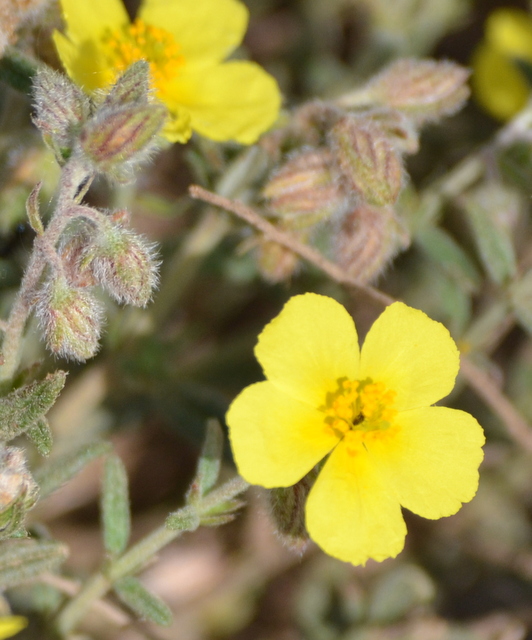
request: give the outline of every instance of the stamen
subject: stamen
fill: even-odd
[[[144,59],[149,63],[152,82],[155,89],[164,89],[165,83],[178,75],[185,63],[185,59],[180,53],[180,48],[172,34],[164,29],[145,24],[142,20],[136,19],[133,23],[124,28],[109,31],[104,35],[103,42],[107,51],[107,58],[109,65],[117,71],[117,75],[136,61]]]
[[[370,378],[360,381],[340,380],[338,386],[338,390],[328,396],[326,404],[322,409],[325,414],[326,432],[346,441],[348,455],[355,455],[366,442],[375,440],[389,435],[397,430],[397,426],[392,426],[397,410],[393,408],[396,395],[395,391],[387,389],[382,382],[373,382]]]

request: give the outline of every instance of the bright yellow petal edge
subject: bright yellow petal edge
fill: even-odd
[[[428,405],[451,390],[458,367],[458,351],[446,328],[420,311],[396,302],[384,311],[368,334],[359,369],[356,330],[349,315],[338,302],[323,296],[307,294],[290,299],[280,314],[261,333],[256,353],[268,380],[244,389],[231,406],[227,418],[237,468],[249,482],[268,487],[287,486],[301,478],[319,460],[328,456],[309,495],[306,507],[306,523],[310,537],[328,554],[356,565],[396,556],[403,549],[406,532],[401,506],[432,520],[454,514],[475,495],[478,485],[478,469],[483,457],[484,434],[476,419],[463,411]],[[366,412],[367,404],[362,405],[365,415],[342,410],[342,401],[358,397],[369,398],[362,389],[375,387],[375,382],[385,385],[376,397],[392,403],[386,413]],[[400,393],[385,393],[388,384],[400,381],[403,373],[409,381]],[[353,389],[346,381],[360,375],[353,397],[338,389]],[[331,376],[338,376],[336,391],[331,393]],[[347,427],[344,415],[357,416]],[[372,423],[373,415],[387,415]],[[328,427],[331,414],[336,421]],[[384,378],[379,381],[379,368]]]
[[[12,637],[18,633],[22,630],[27,626],[28,622],[26,618],[22,616],[8,616],[4,617],[0,617],[0,640]]]

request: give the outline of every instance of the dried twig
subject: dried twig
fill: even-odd
[[[204,189],[196,185],[192,185],[189,189],[190,195],[195,198],[224,209],[236,215],[261,232],[269,239],[285,247],[305,260],[313,264],[337,282],[360,290],[373,299],[384,305],[388,305],[394,302],[393,298],[370,286],[362,284],[356,279],[346,273],[336,264],[328,260],[320,253],[311,247],[301,242],[289,234],[277,228],[257,213],[250,207],[239,201],[234,201]]]

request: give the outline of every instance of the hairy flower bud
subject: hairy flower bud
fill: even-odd
[[[261,239],[257,247],[257,262],[260,273],[266,281],[273,284],[290,280],[299,267],[299,259],[297,255],[284,246],[272,241]]]
[[[379,208],[363,204],[354,209],[342,219],[336,234],[335,258],[344,270],[362,283],[367,283],[375,280],[398,251],[407,247],[409,240],[405,230],[401,228],[391,207]]]
[[[392,204],[397,200],[402,186],[403,176],[403,168],[400,157],[393,147],[385,133],[381,128],[365,119],[361,119],[353,116],[345,116],[330,130],[330,140],[334,159],[347,187],[355,191],[368,203],[380,206]]]
[[[455,113],[463,104],[470,93],[466,83],[469,76],[469,70],[452,62],[445,61],[401,59],[392,63],[373,79],[366,87],[366,93],[377,103],[401,110],[419,123]]]
[[[275,488],[268,491],[269,500],[272,514],[278,535],[288,548],[297,553],[302,553],[308,545],[309,539],[305,524],[305,510],[306,500],[318,474],[315,469],[306,475],[296,484],[289,487]]]
[[[33,87],[36,114],[33,121],[42,133],[44,141],[54,152],[59,163],[63,165],[70,155],[77,135],[90,114],[90,100],[81,90],[65,76],[45,66],[38,70]]]
[[[118,302],[143,307],[148,303],[158,282],[158,269],[159,263],[156,258],[154,246],[135,233],[119,225],[110,224],[101,226],[97,237],[88,249],[90,258],[90,268],[95,278]]]
[[[31,508],[36,502],[39,489],[31,474],[27,469],[23,450],[15,447],[0,448],[0,537],[7,537],[17,531],[22,524],[25,512]]]
[[[331,154],[324,150],[306,150],[290,159],[272,176],[263,191],[263,196],[268,199],[269,209],[282,218],[284,226],[292,228],[301,228],[315,224],[321,220],[329,218],[345,207],[346,197],[334,175],[331,171]]]
[[[149,63],[145,60],[138,60],[131,65],[119,78],[105,97],[104,106],[113,106],[115,107],[130,103],[147,104],[150,92],[150,72]]]
[[[83,361],[95,355],[98,349],[101,329],[101,309],[96,299],[87,289],[75,287],[68,283],[64,276],[52,276],[44,284],[37,296],[35,307],[35,312],[45,336],[48,348],[56,355],[74,360]]]
[[[68,235],[62,239],[61,243],[58,249],[58,254],[61,260],[66,277],[68,281],[72,286],[80,288],[91,287],[98,284],[90,267],[90,250],[92,239],[88,233],[81,232],[74,235]]]
[[[104,173],[118,181],[127,181],[128,175],[128,166],[143,160],[149,153],[153,147],[155,137],[162,127],[166,118],[166,108],[160,104],[127,104],[109,107],[104,105],[88,123],[84,126],[80,136],[80,145],[83,152],[93,163],[97,171]]]

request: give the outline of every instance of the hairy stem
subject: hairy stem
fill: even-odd
[[[91,576],[75,597],[66,605],[57,618],[57,631],[63,636],[69,634],[76,626],[93,604],[101,599],[119,579],[133,574],[143,567],[155,554],[168,544],[180,536],[185,531],[169,529],[164,524],[146,536],[117,558],[113,560],[100,571]],[[245,491],[249,485],[241,478],[237,476],[204,497],[198,505],[193,507],[189,506],[184,507],[177,512],[185,517],[194,510],[200,515],[206,515],[212,509]],[[195,530],[198,525],[188,530]]]
[[[47,264],[51,264],[53,268],[59,268],[59,261],[55,259],[55,246],[61,234],[71,218],[70,212],[79,195],[80,188],[90,179],[91,175],[85,163],[80,158],[74,157],[63,168],[59,186],[56,208],[43,234],[35,238],[32,252],[17,295],[9,316],[3,328],[4,332],[2,347],[0,370],[0,381],[12,378],[19,364],[22,338],[25,326],[33,305],[35,292]]]

